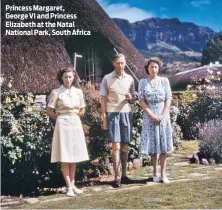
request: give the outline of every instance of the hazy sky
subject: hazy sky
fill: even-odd
[[[122,18],[127,19],[131,22],[142,20],[152,17],[165,18],[178,18],[182,22],[192,22],[197,25],[210,27],[212,29],[217,32],[222,31],[222,0],[96,0],[103,8],[111,18]]]

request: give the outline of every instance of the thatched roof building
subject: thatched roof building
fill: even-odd
[[[143,74],[143,68],[145,61],[143,57],[135,48],[131,43],[124,35],[113,21],[108,16],[95,0],[56,0],[58,1],[48,0],[41,1],[33,0],[2,0],[2,73],[6,81],[9,77],[13,77],[13,86],[17,91],[21,92],[45,93],[49,92],[54,88],[58,86],[56,79],[56,72],[60,69],[74,64],[73,56],[76,54],[83,57],[76,59],[75,65],[81,80],[92,80],[95,82],[100,82],[103,76],[113,70],[112,63],[112,56],[116,53],[115,50],[126,55],[127,63],[132,72],[140,78]],[[77,18],[75,21],[75,29],[86,30],[91,31],[91,36],[36,36],[13,36],[5,35],[5,5],[37,5],[48,6],[63,5],[66,14],[77,14]]]
[[[220,64],[212,64],[210,65],[205,65],[194,69],[188,70],[178,73],[174,75],[169,78],[171,85],[171,86],[173,90],[186,89],[186,87],[187,85],[192,83],[195,80],[200,80],[210,76],[211,78],[212,76],[215,78],[220,78],[220,81],[222,81],[222,65]]]

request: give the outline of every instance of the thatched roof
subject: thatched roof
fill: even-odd
[[[213,76],[216,78],[220,78],[222,81],[222,65],[206,65],[197,68],[178,73],[174,75],[169,78],[171,85],[172,89],[174,90],[181,89],[185,89],[187,85],[192,83],[194,79],[197,80],[206,78],[208,76]]]
[[[104,38],[108,40],[113,47],[115,47],[118,52],[125,54],[129,66],[137,76],[141,77],[143,73],[143,68],[145,61],[143,57],[135,48],[120,30],[117,26],[108,16],[95,0],[56,0],[58,1],[48,0],[41,1],[33,0],[2,0],[2,72],[6,80],[10,77],[14,78],[13,87],[20,92],[26,92],[43,93],[48,92],[55,88],[58,84],[55,78],[56,72],[60,69],[65,67],[71,65],[70,58],[65,47],[65,42],[68,37],[66,36],[61,37],[49,36],[6,36],[3,34],[5,30],[4,26],[5,8],[5,4],[14,5],[31,5],[36,4],[48,6],[62,5],[66,12],[72,14],[77,14],[76,27],[82,29],[89,30],[93,33],[100,33]]]
[[[58,86],[55,76],[57,71],[63,67],[70,65],[69,57],[64,48],[64,44],[62,40],[54,38],[42,37],[23,37],[19,37],[10,38],[10,40],[3,38],[2,47],[2,72],[4,76],[6,82],[9,77],[13,78],[13,88],[20,92],[25,92],[42,93],[47,92],[57,86]]]

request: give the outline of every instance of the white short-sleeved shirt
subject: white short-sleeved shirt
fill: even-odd
[[[61,87],[52,91],[49,97],[49,101],[47,105],[47,107],[54,109],[56,109],[55,110],[57,114],[61,114],[78,113],[78,109],[86,107],[85,106],[85,104],[82,90],[74,87],[71,87],[70,93],[63,85]]]
[[[117,75],[115,71],[114,71],[104,77],[100,88],[100,95],[103,96],[107,96],[107,112],[132,112],[131,107],[128,101],[125,97],[125,94],[130,93],[132,94],[130,95],[135,95],[135,90],[134,81],[132,77],[124,72],[123,73],[121,78]]]

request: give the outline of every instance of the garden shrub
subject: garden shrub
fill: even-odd
[[[194,139],[198,138],[198,130],[196,126],[197,123],[203,123],[213,119],[222,119],[222,88],[216,88],[209,79],[206,78],[200,81],[195,81],[194,79],[193,85],[188,85],[187,90],[180,95],[178,99],[176,99],[176,103],[180,111],[177,122],[180,125],[185,139]]]
[[[175,106],[171,106],[170,109],[170,115],[172,126],[172,131],[173,131],[172,135],[173,141],[173,145],[176,150],[180,148],[181,147],[182,147],[183,132],[182,134],[180,126],[176,123],[179,112],[179,109]]]
[[[110,173],[108,165],[110,162],[111,148],[109,143],[107,139],[107,131],[104,131],[102,127],[101,112],[100,95],[98,90],[100,85],[94,84],[85,84],[87,85],[82,87],[84,94],[86,106],[86,110],[85,114],[83,118],[83,127],[84,127],[87,144],[88,151],[90,156],[89,157],[90,161],[86,163],[79,164],[78,170],[84,172],[82,175],[88,178],[97,176]]]
[[[47,116],[45,109],[38,107],[33,107],[34,96],[30,94],[19,95],[14,91],[10,89],[8,90],[2,90],[1,105],[1,150],[2,176],[2,192],[7,194],[9,193],[13,194],[24,193],[35,191],[36,188],[40,188],[49,184],[51,178],[54,177],[54,182],[60,176],[60,172],[57,166],[50,163],[50,146],[52,137],[53,127],[54,126]],[[59,182],[54,183],[59,185]]]
[[[222,120],[211,120],[201,125],[199,124],[200,145],[199,150],[200,156],[209,160],[211,158],[213,158],[214,159],[216,163],[222,163]]]
[[[133,161],[133,160],[139,158],[139,152],[140,138],[142,127],[142,123],[143,113],[142,108],[141,108],[138,100],[137,99],[133,105],[132,104],[133,114],[133,129],[132,131],[133,135],[133,139],[129,145],[128,161],[134,162]]]

